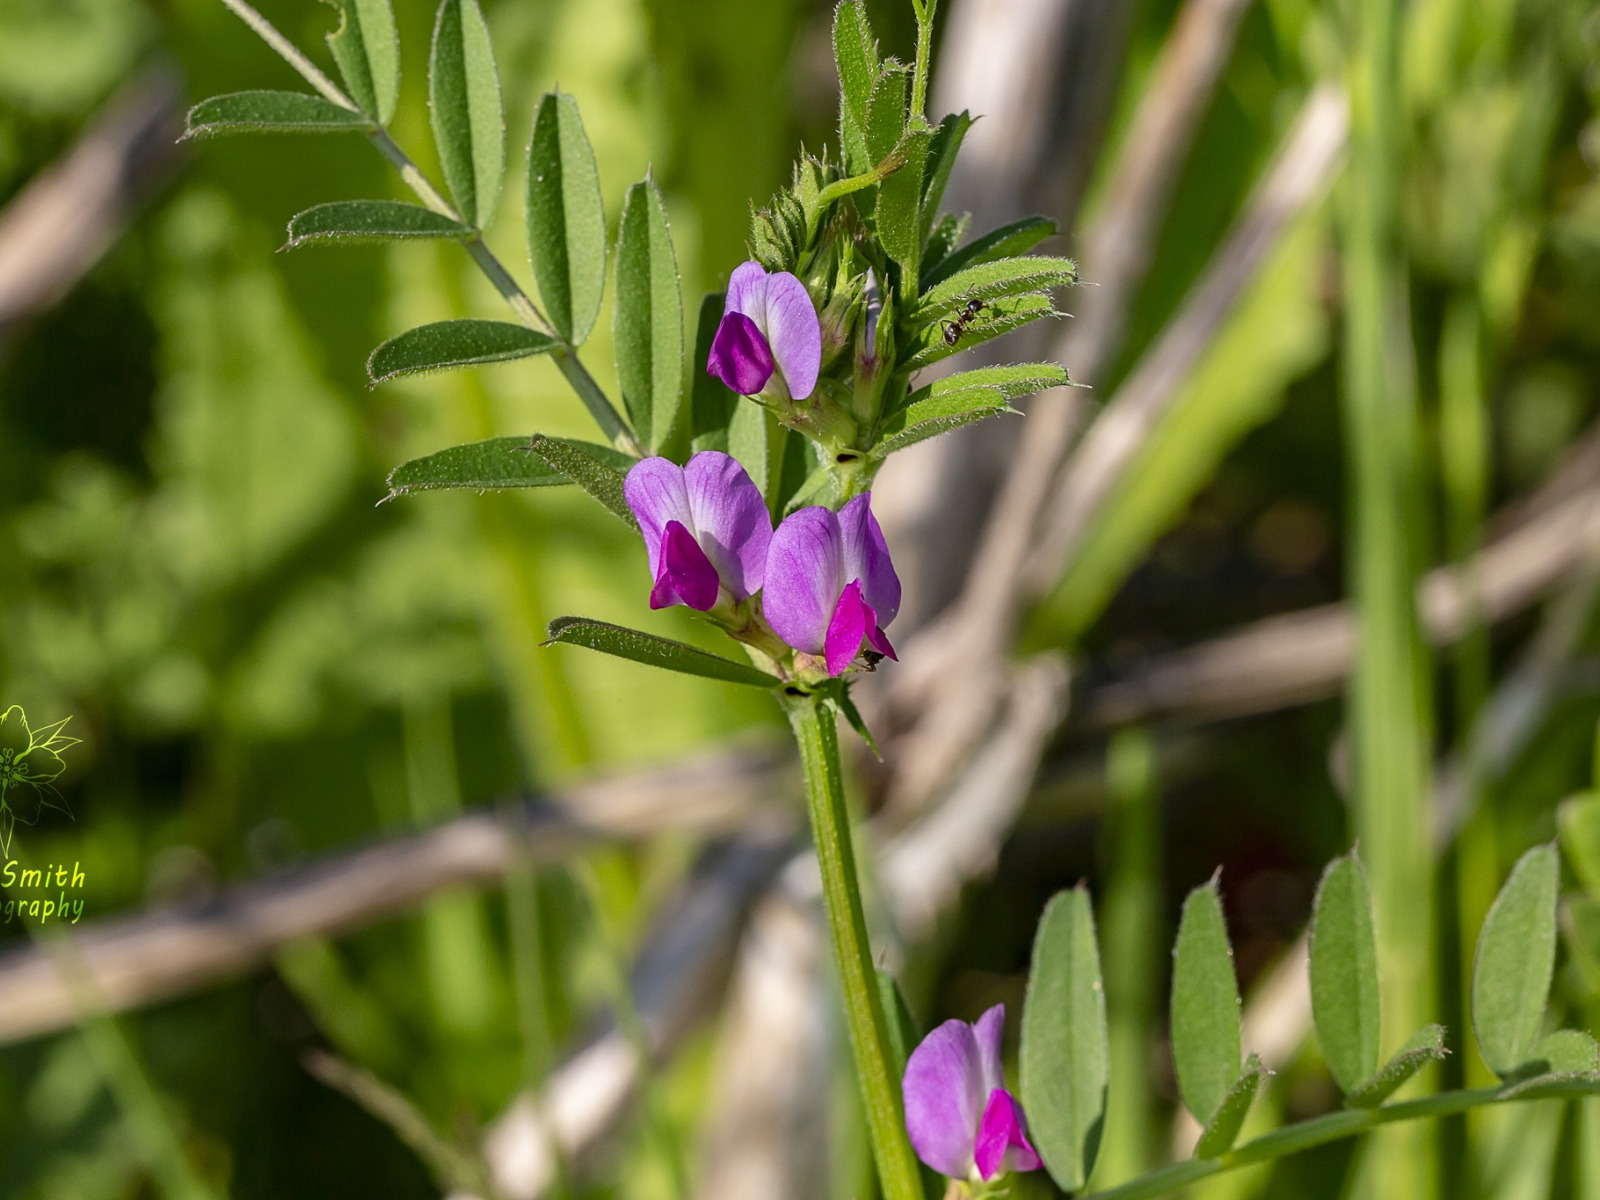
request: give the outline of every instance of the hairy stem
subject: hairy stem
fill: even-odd
[[[1216,1159],[1192,1159],[1167,1166],[1119,1187],[1092,1193],[1084,1200],[1140,1200],[1160,1196],[1200,1180],[1284,1157],[1391,1124],[1449,1116],[1486,1106],[1523,1099],[1541,1098],[1549,1093],[1509,1094],[1502,1088],[1482,1088],[1443,1093],[1372,1109],[1345,1109],[1302,1121],[1261,1136]],[[1572,1080],[1568,1089],[1573,1096],[1600,1092],[1600,1082]]]
[[[918,35],[913,80],[913,90],[910,113],[913,118],[925,116],[927,88],[931,62],[933,21],[937,0],[921,0],[915,5],[918,22]]]
[[[885,1200],[923,1200],[918,1166],[906,1135],[899,1081],[891,1076],[888,1064],[886,1025],[876,984],[842,784],[835,718],[819,696],[784,696],[783,703],[799,747],[829,929],[858,1077],[862,1088],[871,1141]]]

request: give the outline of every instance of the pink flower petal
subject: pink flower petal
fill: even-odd
[[[763,327],[774,359],[782,372],[791,397],[797,400],[809,397],[815,389],[821,363],[822,343],[820,322],[814,305],[804,285],[792,274],[784,272],[768,276],[766,292],[766,319]]]
[[[1004,1087],[1002,1055],[1002,1045],[1005,1017],[1005,1008],[1003,1004],[997,1004],[985,1011],[974,1025],[974,1032],[979,1056],[983,1093],[986,1097],[993,1091]]]
[[[663,457],[651,457],[638,462],[628,471],[624,486],[625,499],[638,520],[646,546],[650,571],[653,579],[660,579],[659,560],[661,541],[668,522],[676,521],[688,527],[694,525],[683,468]]]
[[[862,643],[877,626],[876,616],[863,599],[859,582],[852,581],[845,588],[836,606],[825,637],[824,653],[825,663],[830,676],[837,676],[845,670],[859,653]]]
[[[975,1137],[982,1099],[979,1051],[971,1024],[951,1019],[932,1031],[910,1055],[902,1084],[909,1138],[919,1159],[934,1170],[954,1179],[965,1179],[974,1159]]]
[[[768,622],[784,643],[807,654],[823,654],[829,628],[843,588],[839,525],[837,515],[827,508],[815,506],[799,510],[783,520],[771,537],[764,573],[763,608]]]
[[[760,491],[737,460],[720,452],[708,451],[693,455],[683,473],[696,541],[735,600],[743,600],[762,588],[772,530],[771,517]]]
[[[665,607],[680,600],[698,611],[708,611],[716,603],[719,587],[718,572],[691,533],[680,522],[670,521],[663,535],[658,577],[651,598],[651,608]]]
[[[744,396],[755,396],[765,387],[774,370],[774,357],[766,339],[754,320],[744,314],[733,312],[725,314],[719,325],[708,353],[707,370],[733,391]]]
[[[896,617],[901,601],[901,585],[890,558],[888,547],[880,526],[870,508],[871,491],[855,497],[844,505],[839,512],[845,578],[861,580],[865,600],[877,614],[881,625],[886,626]]]
[[[990,1094],[979,1126],[974,1153],[974,1162],[982,1179],[988,1181],[1002,1171],[1030,1171],[1038,1168],[1042,1163],[1026,1136],[1025,1122],[1021,1107],[1007,1090],[997,1087]]]

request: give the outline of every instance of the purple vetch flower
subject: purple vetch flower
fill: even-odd
[[[707,372],[721,379],[732,391],[751,397],[763,392],[776,372],[791,399],[805,399],[814,391],[821,364],[822,340],[819,319],[806,287],[790,272],[768,273],[757,261],[747,261],[734,270],[729,280],[724,313],[708,354]]]
[[[1042,1162],[1028,1140],[1021,1104],[1004,1088],[1000,1053],[1005,1006],[997,1005],[985,1012],[975,1024],[950,1019],[931,1032],[910,1055],[903,1082],[907,1127],[913,1148],[924,1163],[949,1178],[967,1180],[974,1169],[984,1182],[1002,1172],[1036,1170]]]
[[[796,650],[823,658],[830,676],[839,675],[866,645],[891,658],[897,657],[883,629],[897,614],[902,592],[881,528],[870,510],[869,491],[850,500],[837,514],[824,507],[806,507],[784,519],[772,537],[766,566],[763,602],[766,619],[781,639]]]
[[[761,589],[772,529],[770,516],[760,491],[736,459],[717,451],[696,453],[684,468],[663,457],[646,458],[630,468],[624,484],[625,499],[640,523],[654,584],[649,604],[656,609],[680,603],[704,612],[713,608],[723,588],[737,604]]]

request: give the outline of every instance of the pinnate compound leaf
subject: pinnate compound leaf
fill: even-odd
[[[196,139],[236,133],[304,132],[308,133],[362,131],[372,128],[372,121],[360,112],[343,107],[315,94],[281,91],[247,91],[213,97],[197,104],[188,111],[185,139]]]
[[[576,345],[584,341],[592,330],[600,308],[606,269],[606,225],[597,164],[574,97],[558,91],[544,94],[537,108],[530,142],[526,197],[526,221],[531,264],[549,319],[565,339]]]
[[[381,125],[387,125],[393,116],[398,99],[400,80],[400,55],[398,33],[390,0],[323,0],[341,13],[340,26],[327,36],[327,41],[350,94],[361,108]]]
[[[461,219],[477,229],[487,224],[492,217],[502,181],[504,165],[504,123],[499,81],[487,28],[477,0],[442,0],[437,14],[430,60],[430,114],[441,166]]]
[[[1560,804],[1557,811],[1560,844],[1567,860],[1583,888],[1593,896],[1600,896],[1600,793],[1590,792],[1571,797]]]
[[[582,646],[618,657],[680,673],[745,685],[766,688],[778,686],[779,680],[751,666],[704,651],[686,644],[619,626],[577,617],[563,617],[551,622],[548,630],[549,642]]]
[[[638,529],[637,520],[625,499],[624,486],[626,470],[636,461],[618,451],[563,439],[553,439],[536,433],[528,444],[530,451],[598,501],[631,528]]]
[[[977,317],[966,325],[953,344],[948,341],[940,322],[933,323],[914,340],[907,363],[910,369],[919,369],[992,339],[1021,328],[1039,319],[1058,315],[1051,298],[1041,292],[988,301]]]
[[[833,41],[841,94],[840,111],[840,130],[846,165],[850,174],[864,172],[873,165],[865,141],[868,101],[880,71],[876,46],[872,37],[863,5],[859,0],[842,0],[835,11]]]
[[[1204,1125],[1211,1123],[1240,1074],[1241,1040],[1240,1003],[1217,881],[1213,880],[1192,891],[1185,901],[1174,951],[1171,1003],[1171,1041],[1180,1092],[1187,1108]]]
[[[1071,385],[1067,370],[1053,363],[1022,363],[982,367],[945,376],[911,394],[908,398],[908,405],[913,405],[920,400],[974,388],[993,388],[1007,401],[1024,398],[1055,387]]]
[[[565,485],[569,481],[527,450],[527,438],[503,437],[476,443],[455,446],[400,464],[388,476],[389,495],[384,499],[391,500],[417,491],[460,488],[477,490]]]
[[[1433,1024],[1424,1027],[1411,1036],[1386,1064],[1370,1077],[1347,1091],[1346,1104],[1353,1108],[1371,1108],[1379,1106],[1414,1075],[1432,1062],[1441,1061],[1449,1055],[1444,1044],[1447,1030],[1441,1025]]]
[[[614,339],[619,382],[635,434],[655,453],[662,453],[676,433],[683,386],[684,354],[683,311],[679,273],[664,205],[656,185],[649,179],[631,186],[625,198],[618,238]]]
[[[1217,1158],[1231,1150],[1249,1111],[1250,1106],[1262,1083],[1271,1073],[1264,1068],[1256,1055],[1251,1053],[1242,1071],[1225,1096],[1215,1115],[1203,1131],[1196,1144],[1195,1157],[1201,1159]]]
[[[560,348],[560,344],[549,336],[514,323],[474,319],[459,319],[421,326],[400,334],[377,347],[369,358],[367,366],[370,381],[374,385],[402,376],[461,367],[508,361],[549,353]]]
[[[1376,949],[1369,889],[1362,864],[1354,852],[1334,860],[1325,871],[1316,895],[1310,939],[1310,983],[1314,1020],[1329,1068],[1343,1092],[1352,1093],[1373,1075],[1378,1066],[1380,1021]]]
[[[1483,1059],[1502,1079],[1511,1076],[1527,1059],[1542,1021],[1554,965],[1559,862],[1554,845],[1533,848],[1521,857],[1490,909],[1480,934],[1474,966],[1471,1001],[1473,1025]]]
[[[1025,255],[998,259],[969,266],[951,273],[925,292],[915,314],[918,321],[938,321],[962,310],[973,300],[985,302],[1011,296],[1019,296],[1074,284],[1078,281],[1077,266],[1071,259],[1040,255]]]
[[[1030,1137],[1055,1183],[1068,1192],[1083,1188],[1092,1171],[1103,1131],[1109,1070],[1109,1047],[1103,985],[1091,902],[1087,888],[1083,885],[1055,896],[1046,907],[1036,934],[1023,1015],[1020,1061],[1022,1101],[1029,1118]]]
[[[450,218],[418,205],[393,200],[358,200],[323,203],[297,214],[288,224],[288,239],[283,249],[292,249],[323,241],[368,242],[398,239],[457,238],[468,233],[468,229]]]
[[[991,231],[952,251],[935,266],[921,282],[924,293],[964,269],[1016,256],[1025,256],[1030,249],[1058,233],[1055,221],[1036,216],[1023,219]]]

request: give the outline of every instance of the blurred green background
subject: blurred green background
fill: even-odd
[[[36,722],[72,717],[65,804],[16,834],[30,861],[81,861],[91,918],[192,897],[304,857],[526,788],[665,758],[778,720],[764,696],[537,645],[547,619],[570,611],[638,625],[649,581],[638,546],[580,494],[429,495],[375,507],[392,465],[443,446],[500,434],[590,435],[584,411],[543,359],[367,390],[363,365],[374,344],[416,323],[496,312],[496,299],[453,244],[275,253],[288,217],[320,200],[400,195],[379,157],[341,139],[275,138],[202,143],[89,276],[49,313],[0,333],[0,705],[21,704]],[[1580,0],[1417,0],[1408,7],[1403,233],[1424,448],[1427,563],[1446,562],[1476,545],[1482,517],[1544,479],[1594,416],[1600,372],[1599,12]],[[407,1092],[441,1125],[485,1123],[604,1006],[611,956],[634,945],[696,847],[672,836],[640,851],[594,851],[586,889],[560,871],[539,878],[548,1045],[525,1048],[514,1001],[502,894],[451,894],[367,933],[299,948],[271,971],[130,1017],[123,1024],[198,1173],[219,1192],[242,1198],[437,1195],[424,1169],[386,1128],[301,1069],[300,1051],[328,1039]],[[1029,635],[1079,652],[1091,671],[1345,593],[1336,196],[1299,221],[1210,351],[1149,453]],[[1156,781],[1122,789],[1161,807],[1154,826],[1088,814],[1071,781],[1103,770],[1105,740],[1071,729],[1057,741],[1019,835],[915,963],[919,1016],[973,1015],[1000,998],[1018,1008],[1034,921],[1048,895],[1082,877],[1150,889],[1139,932],[1159,946],[1184,892],[1222,864],[1243,988],[1302,931],[1320,866],[1348,845],[1337,767],[1341,704],[1327,702],[1185,732]],[[744,255],[748,207],[784,182],[795,146],[830,141],[834,107],[827,3],[800,0],[486,0],[505,94],[514,173],[535,97],[558,82],[581,102],[613,222],[625,187],[650,168],[666,194],[688,298],[715,287]],[[116,88],[153,63],[179,73],[188,96],[296,85],[291,72],[215,0],[0,0],[0,206],[64,151]],[[1107,397],[1199,276],[1312,83],[1337,72],[1343,5],[1326,0],[1264,0],[1250,8],[1164,225]],[[81,1039],[72,1033],[0,1049],[0,1195],[78,1200],[162,1194]],[[1588,633],[1577,648],[1588,682],[1565,690],[1441,872],[1440,1007],[1458,1030],[1461,947],[1517,853],[1554,835],[1555,801],[1589,784],[1598,694]],[[672,1062],[646,1124],[628,1130],[576,1188],[581,1195],[671,1196],[675,1160],[693,1162],[713,1038],[704,1033]],[[1440,660],[1436,704],[1440,751],[1455,744],[1485,690],[1525,648],[1539,621],[1530,611]],[[1178,5],[1142,0],[1085,211],[1093,206]],[[395,136],[433,174],[423,80],[432,6],[397,0],[406,76]],[[1461,1128],[1443,1135],[1482,1149],[1471,1195],[1574,1195],[1568,1169],[1529,1179],[1493,1156],[1529,1135]],[[1353,1150],[1339,1145],[1229,1186],[1231,1195],[1335,1197]],[[333,11],[309,0],[271,0],[262,10],[320,62]],[[1311,1052],[1273,1086],[1275,1111],[1304,1116],[1333,1102]],[[1448,400],[1478,380],[1488,467],[1451,442]],[[1175,1091],[1155,1047],[1146,1156],[1161,1157]],[[911,57],[910,5],[868,4],[888,51]],[[1592,1030],[1600,980],[1563,973],[1557,1003]],[[488,239],[508,264],[524,264],[516,187]],[[704,635],[678,609],[650,616],[652,630],[695,641]],[[611,388],[608,314],[585,359]],[[1568,1148],[1580,1133],[1556,1108],[1536,1114]],[[1473,1059],[1458,1052],[1444,1076],[1475,1083]],[[839,1196],[863,1195],[860,1172],[839,1170]]]

